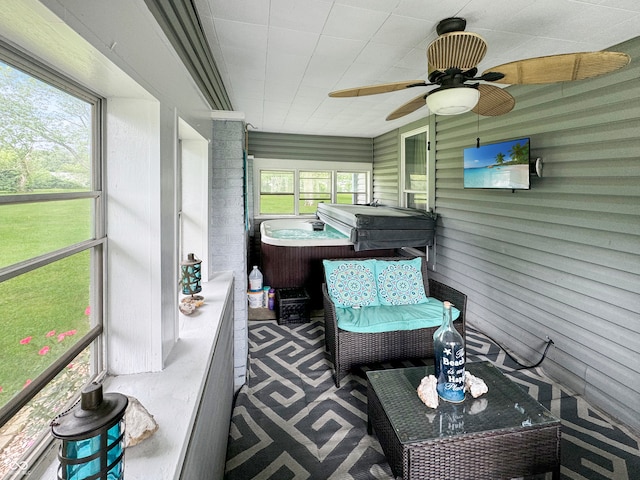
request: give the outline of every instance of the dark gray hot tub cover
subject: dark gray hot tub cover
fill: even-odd
[[[330,204],[319,203],[317,213],[318,218],[334,228],[348,235],[356,251],[389,248],[416,247],[432,245],[434,240],[436,215],[425,211],[408,208],[377,206]]]

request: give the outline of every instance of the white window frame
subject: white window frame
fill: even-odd
[[[399,192],[400,196],[399,200],[401,207],[407,207],[409,194],[425,194],[426,202],[425,210],[429,211],[432,207],[430,199],[430,194],[434,184],[431,173],[430,165],[429,138],[429,127],[427,125],[405,132],[400,135],[400,179]],[[409,189],[406,188],[406,151],[405,143],[406,139],[424,133],[426,134],[425,145],[426,158],[425,160],[426,182],[426,190],[422,191]]]
[[[353,162],[323,162],[299,160],[254,158],[253,172],[254,210],[256,218],[266,219],[270,218],[302,216],[303,217],[310,217],[314,215],[299,213],[299,171],[332,171],[332,189],[331,202],[336,204],[337,184],[337,172],[346,172],[367,173],[367,203],[371,201],[372,189],[372,175],[373,167],[371,163]],[[290,171],[294,172],[294,214],[260,214],[260,184],[261,172],[264,170],[273,170]]]
[[[92,118],[91,189],[87,191],[37,194],[21,194],[0,196],[0,205],[10,205],[22,203],[36,203],[61,200],[93,199],[94,212],[92,220],[94,225],[93,238],[4,267],[0,269],[0,282],[8,280],[46,265],[51,265],[84,251],[90,251],[91,259],[91,312],[93,324],[88,332],[18,394],[3,407],[0,424],[10,421],[20,409],[50,384],[57,374],[64,370],[72,359],[87,348],[91,349],[90,381],[96,381],[104,376],[106,369],[105,345],[106,273],[107,230],[106,225],[106,194],[104,190],[104,167],[103,163],[104,147],[105,100],[93,92],[81,86],[61,73],[4,43],[0,42],[0,60],[7,64],[86,102],[93,105]],[[29,448],[26,454],[30,460],[37,458],[50,447],[50,439],[46,437]]]
[[[348,193],[351,195],[359,196],[361,192],[354,191],[346,192],[338,192],[338,174],[343,173],[355,173],[357,174],[362,173],[366,173],[367,177],[366,176],[367,190],[365,193],[365,203],[370,203],[372,198],[371,185],[372,185],[371,178],[371,174],[369,173],[359,171],[355,171],[351,169],[341,169],[334,170],[333,175],[334,182],[333,187],[334,198],[334,202],[338,204],[337,199],[338,194]]]

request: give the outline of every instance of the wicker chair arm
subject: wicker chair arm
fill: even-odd
[[[460,311],[460,318],[464,323],[465,318],[467,298],[467,295],[451,287],[433,279],[429,279],[429,286],[430,296],[431,296],[441,301],[448,301]]]

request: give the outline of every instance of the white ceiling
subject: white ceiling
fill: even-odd
[[[427,79],[426,47],[436,38],[436,25],[443,17],[460,16],[467,20],[467,30],[480,34],[488,43],[488,54],[479,66],[479,71],[507,62],[532,57],[563,53],[601,50],[640,35],[640,0],[278,0],[196,0],[196,5],[218,67],[235,110],[244,112],[246,121],[260,131],[331,135],[373,137],[428,115],[427,106],[403,118],[388,122],[384,119],[390,112],[420,93],[417,89],[356,98],[330,98],[326,95],[333,90],[402,80]]]

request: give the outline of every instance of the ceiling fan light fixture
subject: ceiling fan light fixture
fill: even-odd
[[[478,102],[480,94],[478,89],[469,87],[459,87],[457,88],[436,89],[429,94],[426,99],[426,104],[431,112],[438,115],[458,115],[472,110]]]

